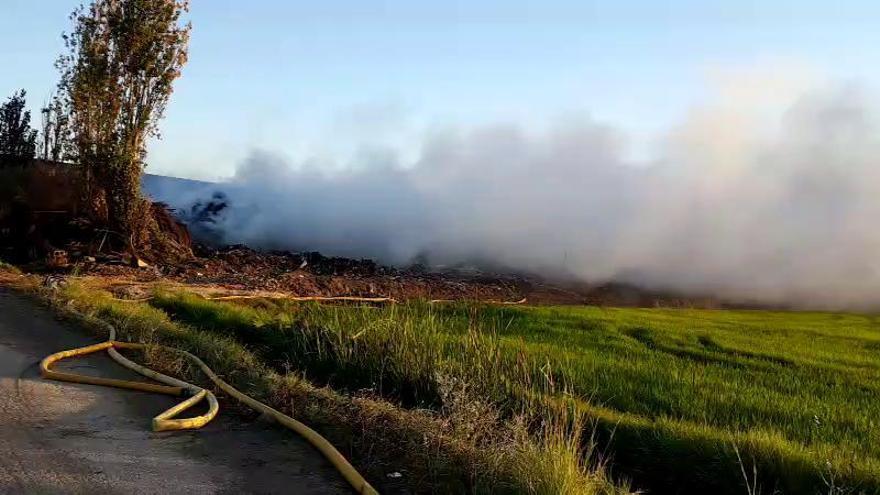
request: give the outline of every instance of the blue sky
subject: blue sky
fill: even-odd
[[[232,174],[237,163],[255,148],[283,153],[296,161],[311,159],[347,164],[360,148],[385,148],[415,154],[422,135],[432,129],[505,123],[538,128],[560,120],[587,116],[624,129],[637,141],[672,126],[693,106],[707,98],[707,77],[718,71],[751,66],[804,67],[824,77],[875,86],[880,78],[880,1],[744,0],[617,1],[399,1],[193,0],[190,18],[194,26],[190,58],[162,126],[163,140],[150,145],[150,172],[215,179]],[[0,97],[25,87],[35,110],[50,93],[57,78],[52,62],[62,49],[60,33],[69,28],[68,15],[78,0],[0,0]]]

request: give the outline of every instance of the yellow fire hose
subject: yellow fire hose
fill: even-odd
[[[116,341],[116,329],[108,323],[100,322],[109,329],[108,341],[84,347],[58,352],[43,359],[40,364],[41,375],[48,379],[70,382],[109,386],[177,396],[191,395],[188,399],[161,413],[152,420],[153,431],[165,431],[201,428],[217,415],[219,408],[216,397],[211,391],[157,372],[133,362],[121,355],[116,349],[145,349],[147,345]],[[163,346],[155,346],[163,350],[180,354],[195,363],[219,389],[255,410],[270,417],[303,437],[326,457],[358,493],[366,495],[378,495],[378,493],[334,447],[331,443],[306,425],[266,405],[239,391],[221,379],[201,359],[190,353],[179,349]],[[66,358],[95,353],[106,349],[110,357],[123,366],[165,385],[95,377],[51,370],[51,365]],[[173,419],[178,415],[206,399],[210,408],[204,415],[183,419]]]

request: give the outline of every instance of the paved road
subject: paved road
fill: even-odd
[[[154,433],[150,429],[151,417],[174,404],[174,398],[124,390],[49,381],[39,378],[38,361],[52,352],[97,342],[81,331],[55,319],[51,313],[28,299],[0,289],[0,493],[157,493],[274,493],[319,494],[351,493],[336,471],[306,443],[289,432],[266,423],[247,420],[221,406],[221,413],[211,424],[199,431]],[[60,363],[56,367],[82,373],[132,379],[137,377],[102,354]]]

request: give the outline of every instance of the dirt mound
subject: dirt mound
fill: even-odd
[[[174,242],[191,250],[192,248],[192,238],[186,226],[175,218],[166,204],[157,202],[151,203],[151,212],[154,220],[162,233]]]
[[[186,226],[175,218],[165,203],[150,203],[150,216],[148,223],[146,239],[136,246],[131,245],[129,252],[139,258],[148,260],[154,263],[158,262],[171,263],[185,261],[191,259],[193,255],[192,248],[192,238]]]

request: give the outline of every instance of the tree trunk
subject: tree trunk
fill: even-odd
[[[140,164],[134,159],[128,159],[127,163],[111,168],[111,175],[105,183],[111,185],[111,190],[107,192],[107,204],[109,228],[118,234],[125,243],[130,246],[138,246],[146,239],[148,227],[147,223],[149,211],[146,204],[146,200],[142,197],[140,187]]]

